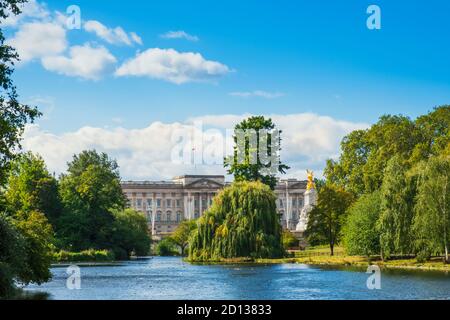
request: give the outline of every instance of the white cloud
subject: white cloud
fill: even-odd
[[[9,15],[2,23],[2,27],[15,27],[21,22],[28,19],[31,20],[36,19],[41,20],[47,18],[50,14],[48,10],[46,9],[45,5],[39,3],[35,0],[30,0],[24,4],[19,5],[21,10],[21,14],[15,15],[9,11]]]
[[[131,46],[134,42],[135,43],[142,45],[142,40],[137,34],[133,32],[128,34],[122,27],[110,28],[107,27],[98,21],[90,20],[84,23],[84,29],[88,32],[94,33],[100,38],[111,44],[119,44]]]
[[[64,75],[78,77],[86,79],[97,80],[118,60],[104,47],[92,47],[89,43],[82,46],[72,46],[69,51],[69,56],[65,56],[61,55],[57,56],[50,56],[42,58],[42,64],[45,69]]]
[[[174,163],[171,156],[177,141],[173,139],[174,134],[182,130],[199,133],[199,129],[193,124],[197,121],[202,121],[204,126],[217,128],[216,132],[222,131],[225,127],[231,129],[239,121],[249,115],[215,115],[189,119],[183,123],[167,123],[155,122],[145,128],[138,129],[82,127],[77,131],[56,135],[44,131],[37,125],[29,125],[26,129],[23,143],[24,149],[39,153],[45,158],[50,170],[60,173],[66,170],[66,162],[71,159],[72,155],[86,149],[96,149],[107,153],[118,160],[120,166],[121,174],[124,179],[169,179],[174,176],[184,174],[226,174],[222,165],[199,165],[195,168],[191,165]],[[304,179],[306,169],[313,169],[320,175],[323,169],[326,159],[338,157],[339,149],[339,143],[344,136],[353,130],[367,128],[367,124],[336,120],[330,117],[308,113],[285,115],[269,115],[283,132],[282,153],[282,160],[292,167],[287,176]],[[223,148],[219,140],[214,140],[215,132],[204,130],[204,150],[217,150],[218,154]],[[190,145],[186,146],[189,155]],[[196,147],[200,145],[197,140]]]
[[[22,62],[25,62],[40,58],[59,54],[66,50],[68,44],[66,38],[66,30],[59,24],[48,22],[33,22],[22,24],[19,29],[12,38],[6,41],[8,45],[10,45],[16,49]]]
[[[197,36],[191,35],[185,32],[186,31],[179,30],[181,31],[170,31],[160,35],[161,38],[170,39],[185,39],[189,41],[193,41],[195,42],[199,40],[199,39]]]
[[[168,81],[176,84],[180,84],[188,82],[211,81],[211,80],[231,72],[230,68],[220,62],[205,60],[201,54],[190,52],[179,52],[173,49],[165,49],[153,48],[137,54],[135,58],[129,60],[116,70],[116,76],[143,76]]]
[[[279,92],[270,92],[259,90],[254,90],[256,91],[246,92],[232,92],[228,94],[231,96],[246,98],[255,97],[259,97],[267,99],[272,99],[282,97],[286,94]]]

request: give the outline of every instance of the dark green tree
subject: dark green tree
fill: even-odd
[[[364,255],[368,257],[380,254],[380,234],[376,227],[380,215],[381,205],[381,195],[379,191],[372,193],[361,196],[349,209],[347,219],[342,231],[343,237],[343,243],[348,254],[353,255]]]
[[[345,222],[347,209],[350,207],[354,199],[353,195],[342,188],[328,183],[327,185],[323,186],[318,194],[318,198],[317,205],[312,209],[310,213],[306,232],[305,233],[309,243],[313,245],[328,244],[330,248],[330,254],[334,256],[334,247],[339,243],[341,235],[341,229]]]
[[[19,273],[25,264],[26,251],[25,250],[25,240],[21,233],[17,229],[12,222],[12,218],[3,213],[0,213],[0,298],[10,298],[14,296],[15,292],[15,281],[19,278]]]
[[[282,244],[282,230],[280,225],[275,203],[276,197],[273,191],[266,185],[260,182],[236,182],[220,192],[210,209],[199,219],[198,227],[194,232],[189,245],[189,259],[193,261],[215,261],[232,258],[276,258],[284,255],[284,250]]]
[[[384,177],[381,192],[381,211],[380,218],[377,225],[380,231],[380,241],[383,257],[388,258],[393,254],[408,254],[412,252],[413,236],[411,232],[411,227],[414,216],[414,199],[416,190],[414,181],[407,174],[408,168],[406,163],[399,156],[395,156],[390,160],[384,173]]]
[[[58,182],[48,171],[44,161],[41,157],[28,152],[19,156],[12,162],[9,176],[7,182],[7,187],[5,195],[9,212],[26,211],[36,211],[44,213],[52,225],[55,226],[60,215],[62,207],[58,191]]]
[[[277,182],[277,173],[285,174],[289,167],[280,161],[279,152],[281,149],[281,131],[275,131],[275,125],[271,119],[266,119],[262,116],[248,118],[235,126],[235,134],[234,139],[235,143],[233,156],[225,159],[224,164],[225,168],[228,168],[228,173],[234,175],[235,181],[260,181],[270,186],[273,191]],[[272,161],[267,160],[272,159]]]
[[[115,160],[111,160],[105,153],[101,153],[91,150],[75,155],[73,159],[68,165],[67,174],[62,175],[60,182],[60,192],[63,205],[63,213],[59,225],[58,240],[63,249],[79,251],[89,249],[109,249],[113,247],[112,238],[114,217],[110,210],[124,210],[126,203],[126,198],[121,189],[118,166]]]
[[[416,213],[414,219],[413,232],[415,236],[415,245],[421,259],[429,258],[433,254],[445,254],[445,262],[449,262],[450,234],[450,160],[448,156],[437,156],[429,159],[422,167],[418,184],[417,203],[415,209]]]
[[[115,219],[113,226],[113,235],[112,240],[114,247],[114,252],[117,259],[128,259],[133,253],[137,256],[145,256],[149,254],[151,242],[150,233],[149,235],[147,220],[143,214],[131,209],[127,209],[123,210],[112,210]]]

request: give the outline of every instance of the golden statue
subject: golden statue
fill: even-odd
[[[308,183],[307,184],[307,190],[315,189],[314,176],[314,172],[309,170],[307,170]]]

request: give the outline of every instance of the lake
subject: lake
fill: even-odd
[[[96,300],[100,299],[141,300],[179,300],[183,299],[192,300],[293,300],[316,299],[362,299],[366,300],[381,299],[450,299],[450,275],[443,273],[412,271],[381,271],[381,290],[368,290],[366,283],[369,276],[364,270],[343,268],[336,269],[296,264],[266,265],[194,265],[187,263],[176,257],[156,257],[149,259],[126,262],[116,266],[81,267],[81,290],[69,290],[66,286],[67,277],[66,268],[52,268],[53,280],[41,286],[31,285],[26,288],[29,293],[49,293],[49,299],[66,300]]]

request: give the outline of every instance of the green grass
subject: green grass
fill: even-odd
[[[295,263],[315,265],[344,266],[355,266],[364,267],[370,265],[377,265],[381,268],[390,269],[413,269],[420,270],[441,271],[450,272],[450,264],[444,264],[443,259],[441,258],[434,258],[426,262],[418,262],[415,258],[407,259],[394,259],[386,261],[382,261],[379,257],[373,257],[369,258],[361,256],[352,256],[346,255],[344,248],[340,247],[335,247],[335,256],[330,256],[330,251],[328,247],[324,246],[312,247],[302,251],[293,252],[294,256],[290,258],[274,259],[259,259],[254,262],[264,264]]]

